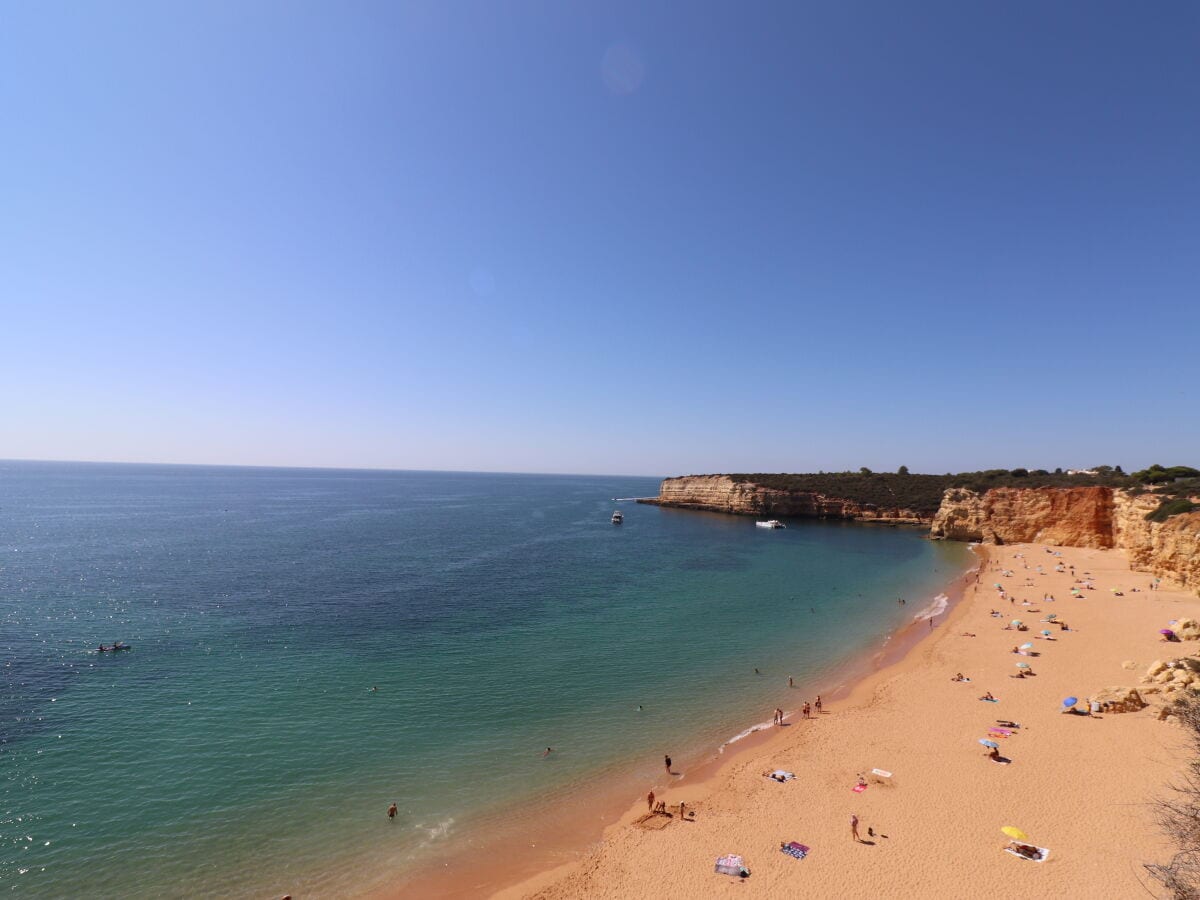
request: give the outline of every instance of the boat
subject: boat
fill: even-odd
[[[787,527],[780,521],[775,519],[764,521],[756,521],[756,527],[771,529],[783,529]]]
[[[622,524],[623,520],[623,514],[618,510],[613,512],[611,519],[612,524],[617,525]]]

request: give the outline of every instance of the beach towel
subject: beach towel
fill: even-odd
[[[789,843],[782,845],[780,851],[799,860],[803,860],[811,849],[807,846],[794,841]]]
[[[1046,848],[1035,848],[1040,854],[1038,858],[1031,858],[1023,855],[1012,848],[1007,847],[1003,850],[1023,860],[1035,862],[1044,862],[1048,856],[1050,851]]]
[[[867,789],[868,785],[864,784],[856,784],[851,790],[856,793],[861,793]]]
[[[715,869],[715,873],[744,877],[749,876],[749,870],[745,868],[743,858],[737,855],[727,855],[719,858],[716,862]]]
[[[978,698],[981,700],[985,702],[991,702],[995,703],[999,702],[997,698]]]
[[[790,772],[782,770],[775,770],[766,774],[764,776],[776,781],[785,782],[794,778],[794,774]]]
[[[996,728],[994,727],[989,729],[989,733],[996,735],[1009,736],[1013,734],[1013,732],[1009,730],[1001,728]]]

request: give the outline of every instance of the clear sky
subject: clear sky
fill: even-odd
[[[644,474],[859,468],[941,471],[999,467],[1200,463],[1200,5],[1192,2],[784,2],[780,3],[115,2],[5,3],[0,22],[0,457]]]

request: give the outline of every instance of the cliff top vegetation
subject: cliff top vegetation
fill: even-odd
[[[864,467],[856,471],[797,474],[762,473],[740,473],[727,476],[736,482],[752,482],[772,489],[798,493],[812,492],[878,507],[895,507],[911,509],[919,514],[932,516],[937,510],[946,489],[960,487],[982,492],[996,487],[1016,487],[1020,488],[1104,486],[1139,490],[1152,489],[1167,494],[1177,493],[1176,488],[1188,488],[1189,473],[1200,474],[1197,470],[1182,466],[1165,469],[1159,465],[1129,476],[1118,466],[1098,466],[1091,470],[1095,474],[1068,474],[1062,470],[997,469],[944,475],[912,474],[902,465],[897,473],[874,472]]]

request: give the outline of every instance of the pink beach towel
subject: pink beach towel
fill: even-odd
[[[868,785],[864,784],[858,784],[853,787],[852,791],[856,793],[861,793],[867,789]]]

